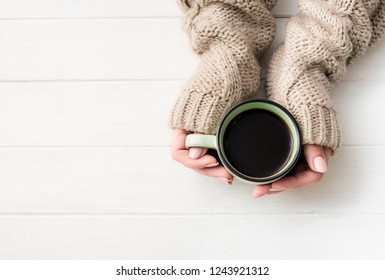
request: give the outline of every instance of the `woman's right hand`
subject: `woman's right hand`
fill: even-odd
[[[225,182],[230,185],[232,184],[233,178],[231,174],[222,166],[218,163],[215,157],[206,154],[208,150],[205,148],[193,148],[187,149],[185,146],[185,142],[186,136],[190,133],[185,130],[181,129],[172,129],[172,135],[171,154],[172,158],[187,167],[201,174],[217,178]]]

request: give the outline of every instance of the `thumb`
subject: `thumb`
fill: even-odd
[[[192,159],[198,159],[202,157],[206,154],[208,150],[207,148],[197,147],[193,147],[189,148],[189,157]],[[195,132],[194,134],[200,134],[196,132]]]
[[[310,168],[314,171],[320,173],[325,173],[327,170],[327,166],[324,149],[322,146],[310,144],[305,144],[304,147],[304,154],[307,162]]]
[[[189,157],[192,159],[197,159],[205,155],[207,151],[207,148],[193,147],[189,149]]]

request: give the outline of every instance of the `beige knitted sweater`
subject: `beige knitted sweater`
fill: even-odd
[[[340,144],[340,131],[330,96],[331,85],[340,79],[346,71],[346,66],[352,63],[385,34],[385,0],[299,0],[300,13],[288,21],[285,42],[275,52],[268,67],[266,89],[268,98],[279,103],[288,109],[295,117],[300,127],[304,142],[330,147],[335,152]],[[260,68],[258,60],[271,43],[275,33],[274,19],[270,12],[277,0],[178,0],[185,13],[184,26],[190,37],[193,49],[201,58],[201,63],[194,76],[186,84],[172,111],[170,122],[171,128],[181,128],[191,131],[209,134],[215,133],[218,123],[225,112],[232,106],[255,95],[260,83]]]

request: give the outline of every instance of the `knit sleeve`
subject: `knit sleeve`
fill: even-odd
[[[270,44],[274,36],[275,30],[274,17],[269,13],[277,0],[178,0],[185,14],[183,21],[185,30],[189,36],[193,51],[200,56],[200,64],[194,75],[185,85],[173,108],[170,119],[170,127],[175,128],[180,128],[190,131],[208,134],[214,134],[219,121],[224,113],[233,105],[255,95],[260,83],[260,68],[258,60]]]
[[[315,144],[330,147],[334,153],[339,149],[341,135],[334,108],[330,98],[331,86],[343,76],[346,70],[346,66],[352,63],[366,52],[368,48],[379,40],[384,35],[385,25],[385,5],[383,0],[299,0],[300,13],[296,16],[289,20],[286,31],[286,38],[284,44],[277,49],[269,64],[267,80],[267,97],[285,106],[293,114],[300,126],[304,143]]]

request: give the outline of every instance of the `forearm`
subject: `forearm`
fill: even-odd
[[[299,123],[302,132],[304,143],[321,145],[331,148],[334,152],[338,150],[341,138],[335,110],[330,98],[330,91],[332,84],[339,80],[344,74],[347,66],[365,53],[369,47],[383,37],[385,28],[385,20],[384,1],[376,0],[363,1],[349,0],[299,0],[300,14],[290,19],[287,27],[285,43],[275,53],[269,65],[267,81],[267,97],[276,101],[289,109]]]
[[[260,68],[258,60],[270,44],[274,36],[275,28],[274,19],[269,10],[274,6],[275,0],[243,0],[239,1],[229,0],[216,1],[212,0],[196,0],[180,1],[185,12],[184,23],[186,31],[189,35],[193,50],[201,57],[201,63],[195,74],[186,84],[173,109],[170,120],[171,127],[209,134],[215,133],[217,125],[221,117],[231,106],[256,94],[260,81]]]

